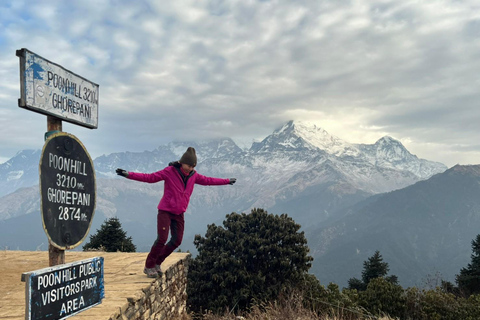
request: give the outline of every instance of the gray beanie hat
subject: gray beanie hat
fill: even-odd
[[[179,161],[181,163],[193,166],[196,166],[197,162],[197,159],[195,149],[192,147],[188,147],[186,152],[184,153]]]

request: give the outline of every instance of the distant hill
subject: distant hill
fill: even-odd
[[[309,245],[315,259],[313,271],[324,284],[335,278],[338,285],[347,286],[348,278],[355,277],[360,278],[364,260],[373,255],[375,250],[379,250],[390,267],[390,273],[398,276],[401,284],[405,286],[420,286],[429,274],[433,276],[438,272],[444,279],[454,282],[454,276],[470,262],[471,242],[480,232],[480,165],[472,166],[456,166],[425,181],[418,182],[411,186],[384,194],[374,196],[347,209],[337,213],[336,218],[320,224],[308,230]]]

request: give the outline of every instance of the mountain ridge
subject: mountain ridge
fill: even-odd
[[[153,172],[167,166],[169,162],[179,158],[189,145],[196,148],[199,161],[199,169],[204,164],[208,167],[212,163],[226,163],[255,168],[264,168],[267,172],[274,172],[273,166],[277,169],[284,165],[298,165],[303,169],[308,164],[313,169],[323,164],[346,176],[352,174],[353,184],[367,192],[376,193],[400,188],[419,180],[425,179],[438,172],[446,171],[447,167],[441,163],[420,159],[413,155],[398,141],[390,137],[383,137],[373,144],[352,144],[335,137],[316,125],[292,120],[280,127],[260,142],[253,143],[250,149],[245,151],[238,147],[230,137],[200,142],[172,142],[149,151],[137,152],[121,152],[99,156],[93,160],[97,176],[101,178],[113,178],[115,169],[127,165],[129,171]],[[10,193],[18,187],[30,186],[38,182],[38,162],[40,150],[33,151],[21,151],[16,156],[0,166],[0,196]],[[32,153],[32,161],[27,164],[28,171],[10,169],[27,152]],[[396,176],[405,181],[388,183],[386,178],[392,171]],[[374,181],[370,186],[366,182],[370,175],[381,181]],[[384,185],[377,189],[376,184]],[[260,163],[267,161],[267,165]]]
[[[37,183],[38,184],[39,177],[38,166],[40,160],[41,150],[32,150],[29,149],[25,150],[17,151],[16,155],[4,163],[0,165],[0,197],[23,187],[29,187]]]
[[[309,235],[309,243],[316,251],[312,253],[317,262],[312,269],[314,273],[319,274],[320,281],[325,281],[329,278],[339,279],[337,284],[346,286],[348,278],[358,276],[362,263],[378,249],[391,268],[391,274],[397,275],[402,284],[410,286],[419,286],[428,274],[433,275],[437,270],[446,280],[454,282],[454,277],[469,260],[471,252],[470,243],[479,232],[480,222],[480,165],[461,166],[457,165],[428,179],[399,190],[374,196],[345,209],[343,214],[338,214],[339,218],[311,228],[307,231]]]
[[[169,162],[179,159],[189,145],[196,148],[199,161],[196,169],[204,175],[223,177],[237,177],[237,183],[234,189],[228,191],[207,189],[195,192],[200,194],[206,199],[213,199],[217,202],[236,203],[232,210],[247,211],[255,207],[282,209],[282,207],[295,209],[294,203],[307,199],[316,204],[307,208],[304,204],[305,214],[292,214],[301,224],[313,219],[320,222],[330,216],[333,211],[374,194],[402,188],[429,177],[432,173],[444,171],[446,167],[430,161],[419,159],[408,152],[401,143],[391,137],[379,139],[375,144],[370,145],[349,143],[330,135],[324,130],[315,125],[296,121],[289,121],[259,143],[254,143],[250,149],[246,151],[238,147],[232,139],[228,138],[195,142],[172,142],[149,151],[139,152],[123,152],[100,156],[93,160],[97,179],[107,179],[108,188],[113,189],[118,182],[115,169],[119,167],[129,171],[146,172],[155,172],[167,166]],[[25,181],[38,181],[38,160],[40,152],[31,152],[31,161],[28,166],[31,177],[24,175]],[[190,212],[195,212],[195,208],[211,211],[193,200],[190,207]],[[0,211],[0,221],[22,213],[8,213]],[[12,191],[4,181],[0,180],[0,190]],[[10,198],[3,199],[4,207],[19,207],[8,203]],[[8,174],[4,166],[0,164],[0,173]],[[105,209],[105,217],[114,209]],[[419,166],[426,166],[429,170],[419,170]],[[25,159],[20,151],[19,156],[24,163]],[[16,183],[25,187],[27,182]],[[324,201],[315,201],[315,197]],[[407,160],[401,161],[402,155]],[[12,160],[8,166],[14,165]]]
[[[194,252],[193,239],[195,235],[204,233],[208,223],[221,224],[226,214],[233,212],[248,212],[253,208],[262,208],[274,214],[286,213],[305,228],[339,219],[348,214],[348,208],[374,195],[401,189],[445,171],[447,166],[415,157],[398,141],[390,137],[383,137],[374,144],[351,144],[331,135],[317,126],[291,120],[277,129],[270,135],[247,150],[240,149],[231,138],[192,142],[173,142],[145,152],[120,152],[98,157],[93,160],[97,179],[97,206],[90,233],[94,232],[105,219],[115,216],[122,220],[122,226],[134,240],[139,251],[148,251],[155,237],[156,231],[154,224],[157,204],[163,192],[163,183],[147,184],[118,177],[114,170],[119,167],[129,171],[154,172],[164,168],[171,161],[179,159],[188,146],[196,147],[199,161],[196,170],[203,175],[225,178],[236,177],[238,182],[233,186],[213,187],[197,186],[185,215],[187,220],[182,250]],[[40,197],[33,187],[16,190],[0,198],[0,246],[34,250],[40,243],[45,242],[45,235],[41,226],[25,226],[31,221],[39,221],[40,209],[35,210]],[[39,153],[32,153],[27,166],[31,167],[38,184],[38,171]],[[30,237],[19,237],[27,227]],[[26,181],[27,173],[20,177]],[[0,185],[6,181],[0,180]],[[316,246],[313,251],[318,252]]]

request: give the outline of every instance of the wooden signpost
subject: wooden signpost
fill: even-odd
[[[20,86],[21,96],[18,102],[19,107],[47,115],[47,131],[39,167],[40,175],[41,210],[44,230],[49,240],[49,262],[50,268],[25,273],[21,280],[26,282],[26,312],[25,319],[63,319],[98,304],[104,296],[103,277],[103,257],[95,258],[91,261],[82,261],[65,265],[65,250],[74,248],[83,242],[89,231],[93,219],[96,201],[96,187],[93,163],[83,144],[73,135],[62,132],[62,120],[92,129],[98,128],[98,114],[99,86],[76,74],[24,48],[16,51],[20,61]]]
[[[19,107],[47,115],[89,128],[94,129],[98,127],[98,114],[99,86],[72,72],[24,48],[16,51],[16,55],[20,58],[20,77],[21,97],[19,100]]]

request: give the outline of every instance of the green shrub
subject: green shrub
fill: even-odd
[[[241,214],[233,213],[226,216],[223,226],[209,225],[205,237],[197,235],[194,242],[198,250],[198,255],[192,262],[188,275],[188,297],[191,310],[196,312],[207,309],[217,313],[222,312],[227,309],[245,310],[255,302],[266,302],[276,300],[281,292],[294,289],[303,282],[313,259],[308,254],[307,242],[303,232],[299,232],[300,226],[285,214],[279,215],[269,214],[261,209],[253,209],[250,214]]]
[[[460,319],[465,320],[476,320],[480,319],[480,295],[473,295],[466,299],[444,291],[442,288],[438,287],[433,290],[420,290],[416,288],[408,288],[406,291],[406,314],[405,319],[428,320],[456,320]]]
[[[405,314],[406,304],[406,299],[403,288],[399,285],[390,282],[383,278],[376,278],[370,280],[366,290],[360,293],[360,305],[374,315],[381,315],[386,314],[392,317],[401,317]]]

